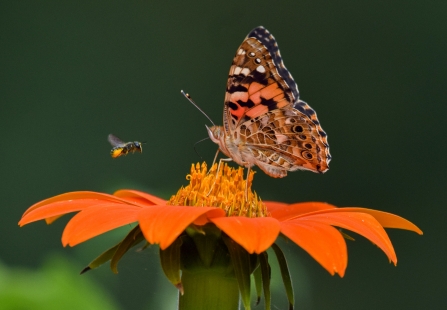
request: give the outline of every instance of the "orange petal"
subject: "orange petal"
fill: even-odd
[[[263,201],[266,206],[268,211],[271,212],[274,210],[288,206],[289,204],[281,202],[271,201]]]
[[[105,204],[92,206],[78,213],[70,220],[65,229],[62,236],[62,242],[64,246],[68,245],[73,246],[108,231],[121,226],[132,223],[137,221],[138,213],[143,209],[137,206],[122,204],[109,203]]]
[[[106,200],[90,199],[77,199],[73,200],[67,200],[59,201],[43,205],[30,211],[26,211],[19,223],[20,226],[36,221],[53,217],[57,218],[64,214],[72,212],[79,211],[97,204],[110,203]],[[50,224],[54,219],[49,222]]]
[[[370,209],[354,207],[344,207],[336,210],[342,211],[366,213],[372,215],[382,226],[386,228],[390,228],[403,229],[413,231],[421,235],[424,234],[416,225],[402,217],[386,212]]]
[[[186,228],[198,218],[205,214],[209,218],[225,216],[225,212],[221,209],[213,207],[198,207],[176,206],[150,206],[152,207],[143,208],[138,217],[140,227],[147,241],[152,244],[160,244],[160,248],[163,250],[167,248]]]
[[[333,276],[337,272],[343,278],[347,265],[347,249],[346,244],[340,232],[333,227],[319,222],[308,220],[304,221],[294,220],[292,221],[280,222],[281,228],[281,233],[286,236],[307,252]]]
[[[114,193],[114,197],[115,196],[122,198],[135,200],[135,202],[143,203],[147,205],[166,205],[166,200],[164,200],[155,196],[142,192],[134,190],[119,190]]]
[[[253,218],[232,216],[232,217],[213,218],[211,220],[217,227],[223,231],[232,239],[244,248],[251,254],[255,253],[259,254],[267,250],[275,241],[280,231],[280,224],[276,219],[268,217]]]
[[[365,237],[382,249],[391,261],[396,265],[397,263],[397,258],[390,240],[386,232],[377,220],[369,214],[357,212],[344,212],[346,211],[336,212],[333,210],[325,213],[313,214],[295,219],[290,221],[302,221],[309,220],[316,221],[330,225],[339,227],[353,231]],[[336,209],[340,211],[344,209]]]
[[[25,211],[24,215],[44,205],[59,201],[64,201],[80,199],[96,199],[104,201],[121,201],[121,199],[109,194],[95,192],[87,191],[79,191],[75,192],[70,192],[55,196],[41,201],[33,205]]]
[[[280,221],[289,220],[304,214],[317,211],[326,210],[337,209],[337,207],[327,203],[319,202],[303,202],[299,203],[295,203],[280,208],[276,208],[271,211],[270,215]]]

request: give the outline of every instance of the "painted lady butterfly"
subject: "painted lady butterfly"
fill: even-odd
[[[289,72],[284,65],[275,38],[262,26],[254,29],[249,33],[238,49],[229,72],[225,100],[223,120],[224,126],[207,127],[208,133],[212,141],[219,145],[219,150],[230,158],[223,161],[232,160],[250,170],[252,166],[256,165],[268,175],[277,178],[285,177],[288,171],[303,170],[308,170],[322,174],[328,170],[331,157],[327,140],[327,135],[321,127],[314,110],[305,102],[300,100],[297,85]]]

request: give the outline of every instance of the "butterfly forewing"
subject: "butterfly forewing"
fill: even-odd
[[[299,169],[322,173],[328,170],[328,164],[331,158],[326,134],[321,127],[314,110],[306,103],[300,99],[297,85],[289,72],[284,65],[275,39],[264,27],[257,27],[251,31],[237,50],[229,74],[226,92],[224,110],[224,130],[225,138],[219,143],[221,150],[239,164],[248,167],[255,165],[259,166],[264,172],[273,177],[283,177],[287,175],[287,171],[294,171]]]

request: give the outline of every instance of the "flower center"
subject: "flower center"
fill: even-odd
[[[170,205],[176,205],[201,207],[205,206],[210,207],[218,207],[224,210],[228,216],[264,217],[267,216],[267,210],[264,204],[254,191],[252,192],[251,187],[254,175],[253,169],[248,176],[248,182],[243,178],[244,170],[241,166],[237,169],[229,167],[226,163],[221,166],[220,171],[217,171],[218,164],[214,164],[207,174],[207,163],[198,164],[192,164],[191,171],[185,178],[191,182],[185,187],[182,186],[177,193],[171,197],[167,204]],[[245,200],[245,185],[247,188],[247,200]]]

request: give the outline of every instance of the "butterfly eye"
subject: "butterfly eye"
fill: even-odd
[[[260,64],[261,63],[261,59],[257,58],[253,61],[255,61],[255,63]]]
[[[221,135],[220,127],[219,129],[218,127],[213,131],[213,135],[215,139],[219,139]]]
[[[251,52],[247,54],[249,55],[247,56],[251,57],[255,57],[256,54],[253,52]]]

